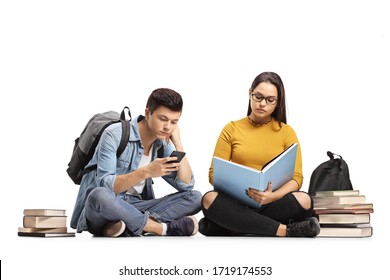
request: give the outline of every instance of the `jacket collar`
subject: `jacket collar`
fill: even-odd
[[[130,125],[130,136],[129,140],[132,141],[139,141],[141,145],[141,138],[140,133],[138,127],[138,123],[146,118],[142,115],[138,115],[137,117],[131,120]],[[160,148],[163,144],[163,143],[161,140],[157,139],[154,142],[154,149],[156,149]]]

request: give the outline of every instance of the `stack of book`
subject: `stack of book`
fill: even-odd
[[[341,190],[339,191],[324,191],[316,192],[313,198],[314,206],[314,212],[320,223],[320,233],[317,237],[370,237],[373,233],[373,229],[371,223],[370,224],[371,215],[374,211],[373,204],[366,201],[366,197],[360,194],[359,190]]]
[[[68,232],[66,211],[61,209],[24,209],[23,214],[23,227],[18,227],[18,236],[48,237],[74,237],[76,233],[72,232]]]

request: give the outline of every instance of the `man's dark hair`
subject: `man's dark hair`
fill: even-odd
[[[167,88],[158,88],[152,92],[147,101],[146,107],[146,109],[147,107],[152,115],[154,111],[161,106],[167,107],[169,109],[175,112],[182,112],[183,102],[181,95],[175,91]]]

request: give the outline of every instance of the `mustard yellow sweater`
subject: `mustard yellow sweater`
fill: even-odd
[[[280,128],[278,121],[272,119],[269,123],[262,125],[257,125],[252,123],[247,116],[241,120],[229,122],[223,129],[217,141],[213,156],[215,156],[257,169],[261,169],[263,165],[294,143],[299,143],[295,132],[291,126],[282,123]],[[301,149],[299,144],[298,146],[295,169],[293,179],[298,183],[299,189],[303,182]],[[209,182],[213,185],[213,167],[211,163],[209,170]]]

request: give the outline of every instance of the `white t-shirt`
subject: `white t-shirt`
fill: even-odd
[[[126,193],[130,195],[137,195],[141,194],[145,186],[145,180],[142,180],[136,185],[132,188],[127,191]],[[151,161],[152,148],[151,147],[149,154],[150,155],[142,155],[138,168],[144,167],[144,166],[148,165]]]

